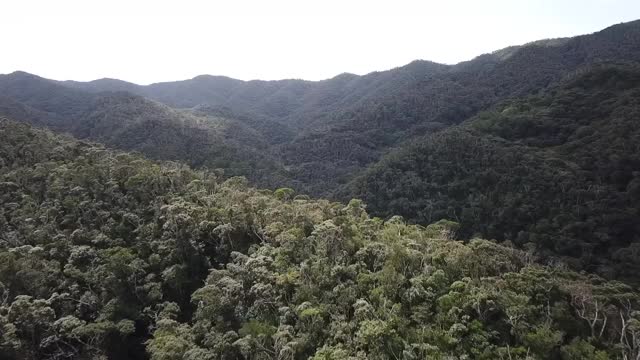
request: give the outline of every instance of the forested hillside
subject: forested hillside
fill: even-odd
[[[4,119],[0,121],[0,358],[5,359],[311,359],[600,359],[636,358],[640,353],[638,334],[640,298],[632,288],[624,284],[537,263],[532,253],[478,238],[466,243],[456,241],[457,223],[441,221],[426,227],[406,224],[396,216],[386,221],[369,217],[360,201],[352,200],[347,205],[295,195],[291,189],[254,190],[240,177],[223,181],[211,172],[195,171],[176,162],[155,163],[138,155],[116,152]]]
[[[477,113],[505,100],[532,94],[594,63],[630,61],[640,61],[640,21],[613,26],[593,34],[566,39],[545,40],[508,48],[480,56],[470,61],[451,66],[424,61],[416,61],[395,69],[360,76],[345,74],[324,81],[314,82],[295,80],[269,81],[241,81],[219,76],[200,76],[190,80],[139,86],[111,80],[101,80],[89,83],[67,83],[65,85],[90,91],[109,90],[127,90],[174,107],[189,108],[203,104],[228,107],[231,111],[245,114],[257,121],[265,122],[288,133],[271,151],[287,168],[295,186],[307,192],[324,196],[332,194],[336,187],[348,181],[394,147],[407,141],[462,122]]]
[[[457,124],[504,101],[536,93],[595,64],[610,62],[640,61],[640,21],[616,25],[593,34],[564,39],[544,40],[504,49],[455,65],[444,65],[426,61],[416,61],[401,67],[362,76],[343,74],[327,80],[315,82],[299,80],[262,81],[242,81],[220,76],[203,75],[190,80],[142,86],[112,79],[104,79],[86,83],[69,81],[58,82],[19,72],[0,77],[0,110],[2,114],[127,150],[135,150],[157,159],[181,160],[197,167],[222,168],[230,175],[245,175],[256,185],[266,187],[289,186],[314,195],[330,196],[392,149],[412,140]]]
[[[260,186],[273,187],[287,179],[282,166],[268,151],[272,136],[265,129],[241,118],[230,119],[234,114],[200,108],[188,111],[174,109],[145,98],[125,92],[111,92],[91,93],[69,88],[52,81],[29,74],[18,72],[0,77],[0,114],[69,134],[82,139],[94,140],[119,149],[138,151],[154,159],[183,161],[195,167],[204,167],[223,170],[227,176],[243,175]],[[273,126],[271,131],[277,131],[277,127]]]
[[[461,223],[460,235],[466,237],[476,234],[495,239],[512,241],[520,247],[534,249],[548,260],[559,256],[576,267],[637,282],[638,264],[637,250],[640,245],[640,147],[640,65],[602,65],[587,69],[539,95],[504,103],[467,121],[462,127],[452,128],[419,140],[387,157],[352,183],[347,195],[363,198],[374,214],[386,216],[399,214],[414,222],[427,223],[443,218],[455,220]]]

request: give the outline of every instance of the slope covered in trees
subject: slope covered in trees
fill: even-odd
[[[364,198],[373,214],[386,215],[399,214],[414,222],[428,223],[444,218],[460,221],[462,237],[478,234],[485,237],[512,241],[521,247],[536,249],[543,257],[551,259],[558,254],[577,267],[635,281],[639,270],[637,252],[640,241],[639,174],[640,164],[640,128],[638,124],[640,108],[640,67],[636,65],[596,66],[572,77],[560,85],[538,95],[519,100],[509,101],[468,121],[461,128],[454,128],[423,138],[387,157],[350,185],[349,196]]]
[[[287,188],[272,192],[250,188],[241,177],[222,181],[212,173],[192,170],[177,163],[155,163],[133,154],[119,153],[4,119],[0,121],[0,340],[0,357],[4,359],[308,359],[394,359],[447,358],[510,359],[609,359],[638,357],[639,295],[626,285],[572,272],[561,267],[537,265],[531,254],[478,238],[466,244],[454,239],[458,224],[442,221],[426,227],[408,225],[396,217],[385,222],[368,216],[362,203],[354,199],[347,205],[295,195]]]
[[[139,150],[154,158],[183,160],[194,166],[221,167],[230,175],[245,174],[255,185],[271,187],[286,185],[314,195],[333,196],[335,190],[351,180],[392,149],[414,139],[460,123],[478,113],[506,100],[533,94],[594,64],[606,62],[640,61],[640,21],[613,26],[597,33],[565,39],[545,40],[507,48],[455,65],[445,65],[424,61],[416,61],[401,67],[362,76],[343,74],[327,80],[315,82],[299,80],[264,81],[243,81],[217,76],[199,76],[190,80],[141,86],[112,79],[104,79],[91,82],[55,82],[24,73],[0,76],[0,110],[5,115],[85,137],[127,150]],[[16,104],[9,106],[12,101],[23,107],[21,112],[16,112]],[[133,119],[133,125],[122,120]]]
[[[88,83],[66,83],[67,86],[91,91],[124,89],[175,107],[186,108],[202,105],[223,106],[280,129],[289,135],[280,138],[271,152],[281,160],[296,181],[295,185],[313,194],[329,194],[339,185],[348,181],[394,147],[406,141],[461,122],[504,100],[533,94],[591,64],[612,61],[640,61],[640,21],[616,25],[593,34],[566,39],[545,40],[508,48],[480,56],[470,61],[450,66],[420,60],[395,69],[360,76],[344,74],[328,80],[316,82],[297,80],[267,81],[242,81],[218,76],[200,76],[190,80],[141,86],[105,79]]]

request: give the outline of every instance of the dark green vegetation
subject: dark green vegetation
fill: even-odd
[[[463,126],[449,129],[422,139],[387,157],[352,183],[350,195],[364,199],[373,213],[384,215],[398,214],[418,223],[427,223],[443,218],[452,219],[461,223],[460,236],[468,237],[477,234],[500,240],[510,240],[520,247],[535,249],[547,260],[559,256],[576,267],[598,272],[609,277],[627,279],[636,283],[640,264],[638,254],[640,232],[640,65],[627,66],[596,66],[539,95],[507,102],[466,122]]]
[[[638,357],[640,296],[628,285],[576,273],[559,266],[536,265],[529,253],[477,238],[466,244],[454,239],[457,224],[441,221],[427,227],[408,225],[396,217],[385,222],[367,215],[361,202],[354,200],[346,205],[294,195],[291,190],[257,191],[239,177],[222,182],[213,174],[195,171],[176,163],[157,164],[135,155],[115,152],[3,119],[0,123],[0,228],[0,359],[158,359],[429,359],[462,358],[495,359],[607,359]]]
[[[377,160],[390,149],[407,141],[461,122],[480,111],[509,98],[519,97],[534,93],[590,64],[608,61],[640,61],[640,21],[614,26],[594,34],[567,39],[549,40],[508,48],[452,66],[416,61],[396,69],[359,76],[345,74],[320,82],[294,80],[245,82],[223,77],[201,76],[190,80],[141,86],[113,80],[100,80],[88,83],[65,83],[70,86],[87,91],[124,90],[179,108],[189,108],[203,104],[227,107],[232,111],[277,127],[285,136],[278,137],[278,144],[271,148],[271,153],[285,165],[295,188],[314,195],[326,196]]]

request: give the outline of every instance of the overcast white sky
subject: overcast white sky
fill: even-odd
[[[119,0],[0,0],[1,19],[0,24],[0,74],[22,70],[53,79],[91,80],[104,77],[111,77],[142,84],[190,78],[202,74],[225,75],[241,79],[267,79],[298,78],[317,80],[331,77],[343,72],[360,74],[397,67],[416,59],[423,59],[446,63],[456,63],[490,51],[543,38],[570,36],[594,32],[610,25],[640,18],[640,0],[452,0],[432,1],[320,0],[316,1],[294,0],[175,1]]]

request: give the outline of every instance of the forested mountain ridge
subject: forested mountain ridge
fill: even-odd
[[[460,220],[463,238],[478,233],[489,238],[513,241],[520,246],[535,246],[544,256],[560,254],[577,266],[612,276],[634,275],[637,209],[632,203],[638,166],[634,141],[621,141],[635,132],[635,62],[640,61],[640,21],[612,26],[597,33],[572,38],[547,40],[506,48],[453,66],[417,61],[399,68],[360,76],[345,74],[320,82],[294,80],[245,82],[224,77],[201,76],[187,81],[140,86],[110,79],[86,83],[52,81],[21,72],[0,76],[0,114],[125,150],[138,151],[154,159],[183,161],[195,167],[224,170],[225,176],[245,175],[256,186],[271,188],[287,186],[304,193],[364,198],[375,215],[400,214],[410,221],[428,223],[443,218]],[[434,160],[416,152],[435,151],[439,156]],[[582,201],[599,207],[584,212]],[[395,147],[402,150],[377,162]],[[558,183],[572,186],[558,194]],[[492,184],[497,179],[511,179],[503,184]],[[581,141],[567,141],[569,137],[583,136]],[[580,198],[576,191],[597,197]],[[608,69],[608,63],[628,64]],[[571,220],[554,218],[571,213]],[[188,109],[172,108],[156,100]],[[442,137],[429,135],[445,130]],[[451,128],[467,120],[461,129]],[[435,175],[434,183],[424,181]],[[613,258],[619,266],[610,267]],[[475,177],[475,170],[486,175]],[[456,149],[451,155],[446,147]]]
[[[12,360],[51,359],[147,359],[155,360],[248,359],[410,359],[435,358],[600,360],[638,357],[639,294],[627,285],[550,266],[537,265],[532,254],[477,238],[467,244],[454,240],[458,224],[441,221],[427,227],[408,225],[395,216],[387,221],[369,217],[360,201],[352,200],[347,205],[295,195],[291,190],[257,191],[239,177],[223,181],[212,173],[192,170],[178,163],[156,163],[132,154],[116,152],[5,119],[0,120],[0,358]]]
[[[353,182],[346,196],[362,198],[374,214],[385,216],[397,214],[417,223],[428,223],[441,218],[453,219],[461,223],[461,235],[467,237],[477,234],[490,238],[512,241],[521,247],[536,249],[545,259],[560,256],[577,267],[637,282],[637,249],[640,243],[639,173],[640,165],[640,101],[640,65],[626,65],[599,65],[573,76],[561,84],[534,96],[506,102],[469,120],[461,127],[451,128],[416,141],[388,156]]]
[[[82,123],[98,97],[104,96],[104,91],[124,91],[186,110],[175,110],[173,127],[181,127],[187,112],[203,117],[226,118],[225,124],[234,124],[234,132],[226,132],[221,140],[199,142],[209,137],[199,132],[184,134],[184,142],[193,143],[195,153],[181,145],[182,150],[162,154],[162,147],[156,147],[156,152],[146,152],[151,157],[185,161],[195,166],[206,164],[203,158],[213,159],[207,165],[225,168],[230,175],[244,174],[258,185],[270,187],[287,185],[311,194],[329,196],[391,149],[413,139],[462,122],[477,113],[509,98],[515,98],[536,92],[595,63],[614,61],[640,61],[640,21],[613,26],[597,33],[565,39],[544,40],[500,50],[454,66],[419,61],[394,69],[361,76],[343,74],[327,80],[315,82],[298,80],[264,81],[243,81],[217,76],[200,76],[190,80],[141,86],[112,79],[103,79],[87,83],[75,82],[54,82],[24,73],[0,76],[0,91],[2,95],[42,113],[39,118],[52,118],[44,125],[63,131],[84,126],[70,123]],[[245,141],[250,134],[255,134],[255,143],[267,145],[245,155],[244,148],[253,146],[254,141]],[[212,143],[229,145],[216,157],[216,149],[205,150]],[[116,145],[126,150],[138,150],[138,144],[121,142]],[[244,155],[249,157],[248,165],[229,169],[231,163],[241,162]],[[266,169],[255,174],[251,168],[267,162]],[[136,141],[145,135],[133,134]],[[158,111],[152,112],[149,117],[153,119]],[[140,131],[132,128],[128,133]],[[115,134],[99,134],[108,137]]]
[[[316,82],[297,80],[265,81],[243,81],[217,76],[199,76],[190,80],[141,86],[106,80],[87,83],[67,83],[65,85],[92,91],[124,89],[175,107],[220,106],[229,108],[232,112],[245,114],[254,121],[283,130],[271,152],[287,169],[295,187],[315,195],[331,195],[338,186],[347,182],[391,149],[407,141],[462,122],[468,118],[502,101],[535,93],[592,64],[613,61],[640,61],[640,21],[614,25],[597,33],[565,39],[544,40],[507,48],[455,65],[445,65],[424,61],[416,61],[398,68],[361,76],[343,74],[331,79]]]
[[[226,106],[234,111],[240,111],[273,118],[308,131],[325,127],[327,121],[337,121],[341,123],[349,112],[360,112],[364,107],[372,113],[377,113],[378,109],[369,105],[374,104],[397,107],[396,101],[410,99],[410,96],[397,96],[409,91],[415,99],[428,93],[427,99],[437,99],[448,94],[432,94],[428,87],[436,86],[430,82],[441,82],[493,88],[495,95],[521,96],[537,90],[561,78],[567,73],[589,63],[608,61],[638,60],[640,28],[640,20],[612,26],[597,33],[569,38],[537,41],[496,51],[456,65],[446,65],[425,61],[418,61],[387,71],[376,72],[360,76],[345,73],[324,81],[285,80],[271,81],[243,81],[221,76],[202,75],[189,80],[160,83],[143,86],[112,79],[103,79],[85,83],[72,81],[62,82],[68,86],[94,92],[120,90],[126,90],[161,102],[173,107],[188,108],[200,105]],[[320,118],[322,124],[310,126]],[[424,108],[416,109],[412,112],[424,112]],[[440,98],[432,103],[442,102],[446,98]],[[495,88],[495,84],[501,84],[502,88]],[[450,119],[457,123],[461,119]]]

